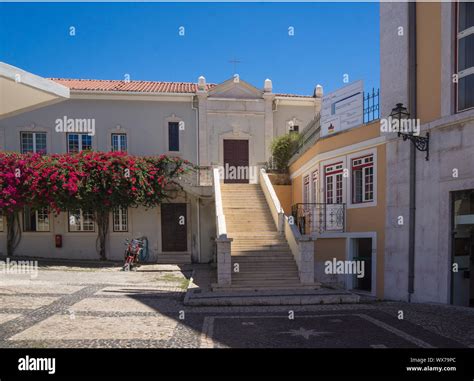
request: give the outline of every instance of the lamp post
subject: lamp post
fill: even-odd
[[[390,117],[398,121],[398,137],[402,137],[404,141],[409,140],[413,143],[416,149],[421,152],[426,152],[425,160],[429,161],[429,144],[430,134],[431,133],[427,132],[425,137],[414,135],[413,130],[414,129],[406,128],[402,133],[401,128],[402,124],[404,124],[403,120],[406,120],[405,125],[409,125],[410,121],[408,120],[410,115],[406,107],[404,107],[402,103],[397,103],[395,108],[393,108],[390,114]]]

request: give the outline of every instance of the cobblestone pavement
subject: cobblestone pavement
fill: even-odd
[[[0,282],[0,347],[124,347],[179,347],[348,347],[355,348],[474,347],[474,310],[443,305],[376,302],[352,305],[250,307],[189,307],[182,305],[191,270],[185,267],[152,265],[140,268],[137,272],[121,272],[117,266],[94,267],[80,266],[49,266],[41,268],[36,278],[31,279],[26,275],[2,275]]]

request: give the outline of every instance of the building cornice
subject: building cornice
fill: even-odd
[[[321,153],[314,156],[299,168],[290,175],[290,178],[293,179],[301,175],[307,171],[321,161],[327,160],[333,158],[340,156],[347,155],[356,152],[374,147],[385,144],[388,140],[386,136],[382,136],[367,140],[350,145],[339,148],[334,150]]]
[[[83,99],[106,100],[114,100],[137,101],[163,101],[190,102],[196,93],[161,93],[139,92],[109,91],[106,92],[102,91],[94,91],[72,90],[70,99]]]

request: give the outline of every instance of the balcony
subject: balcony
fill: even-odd
[[[177,181],[183,188],[183,190],[198,197],[211,197],[213,194],[213,189],[212,166],[200,166],[190,171],[180,175]]]
[[[292,206],[292,214],[293,220],[301,234],[319,234],[333,232],[345,232],[345,204],[343,203],[338,204],[316,203],[299,203]]]

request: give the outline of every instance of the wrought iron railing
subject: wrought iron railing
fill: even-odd
[[[380,112],[380,105],[379,107],[380,99],[380,89],[375,90],[373,87],[372,92],[368,92],[364,93],[363,102],[363,107],[364,123],[369,123],[379,118]]]
[[[305,234],[331,232],[345,232],[345,204],[343,203],[338,204],[316,203],[299,203],[292,206],[292,212],[293,222],[297,227],[301,234]]]
[[[315,116],[301,132],[300,135],[301,139],[299,144],[293,153],[293,155],[300,153],[305,150],[305,148],[313,145],[316,140],[320,137],[320,122],[321,116],[319,112]]]

